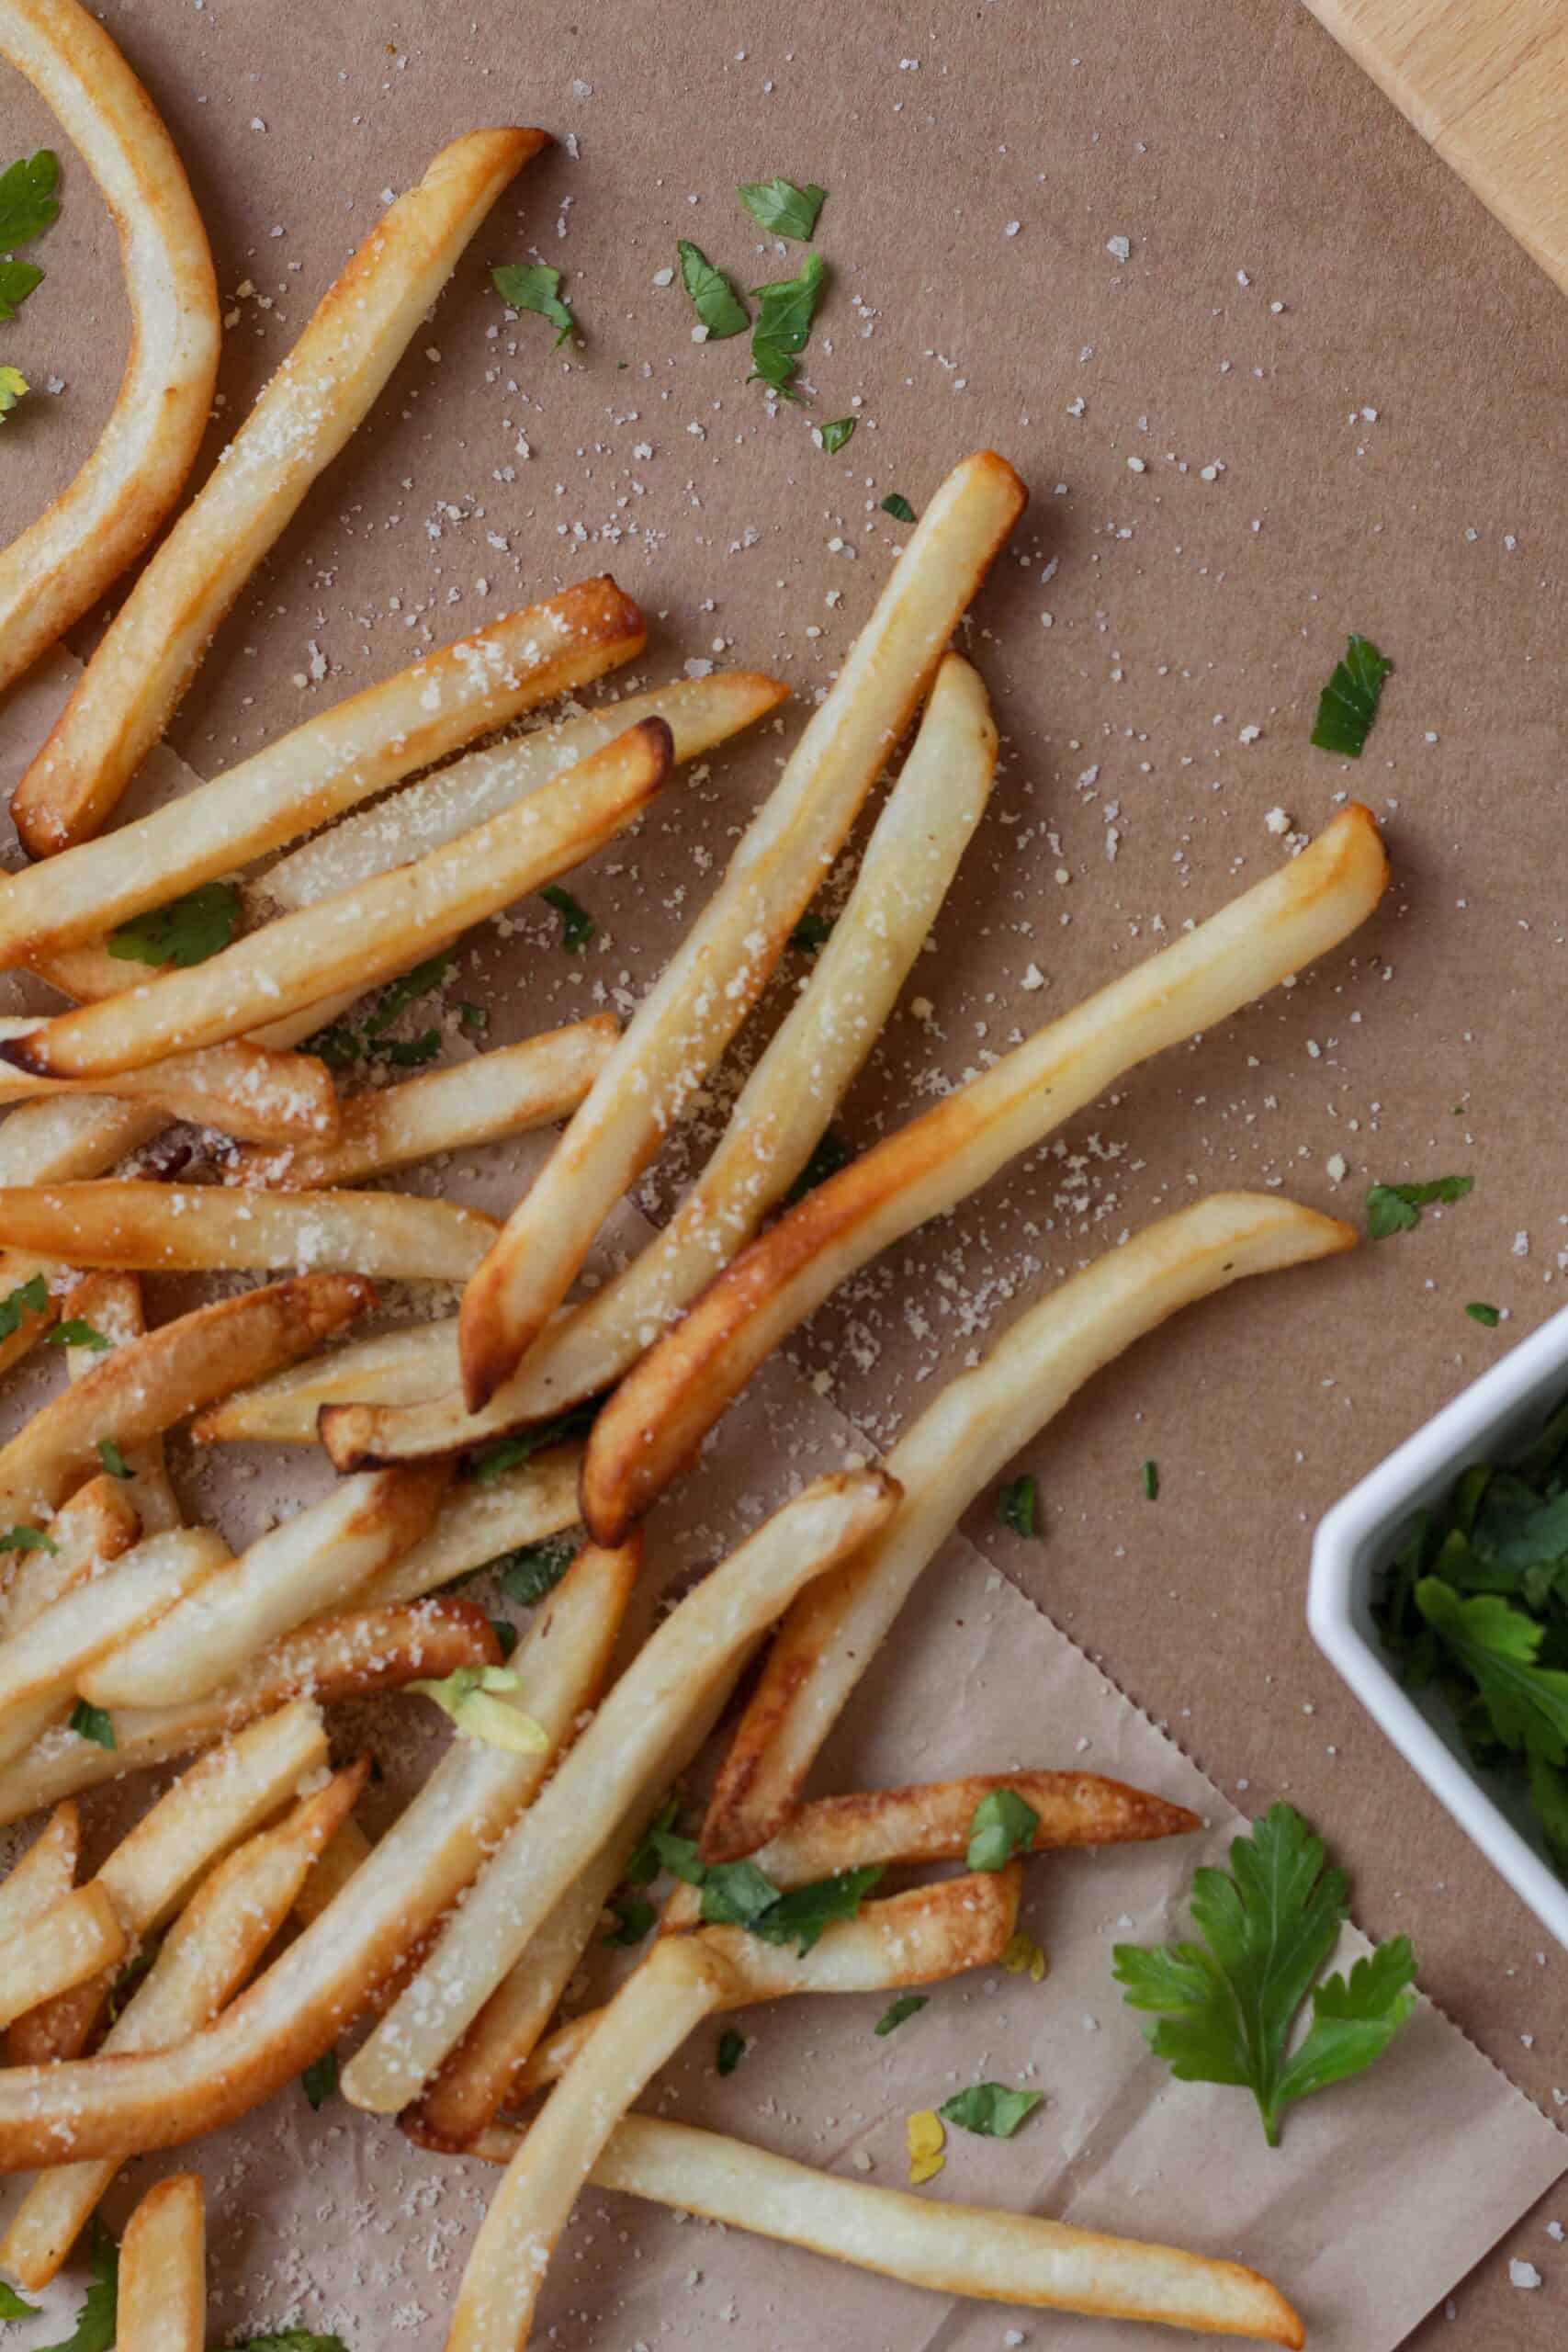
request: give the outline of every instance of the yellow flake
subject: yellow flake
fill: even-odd
[[[1001,1966],[1010,1973],[1021,1974],[1026,1973],[1037,1984],[1046,1975],[1048,1962],[1043,1949],[1023,1931],[1018,1930],[1010,1939],[1001,1957]]]
[[[934,2110],[920,2110],[909,2114],[907,2120],[907,2141],[909,2162],[908,2176],[910,2185],[919,2186],[935,2177],[944,2166],[945,2130],[940,2118]]]

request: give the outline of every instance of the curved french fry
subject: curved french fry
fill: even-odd
[[[11,806],[18,834],[33,856],[49,856],[99,831],[182,697],[220,624],[249,577],[367,411],[491,206],[521,165],[547,141],[544,132],[508,128],[468,133],[437,153],[420,185],[385,212],[326,294],[220,461],[143,571],[96,650],[61,718],[19,784]]]
[[[120,2243],[116,2319],[116,2352],[203,2352],[206,2342],[206,2237],[204,2192],[199,2176],[186,2173],[166,2177],[145,2193],[129,2220]]]
[[[817,1188],[721,1272],[685,1318],[654,1345],[597,1419],[583,1487],[586,1518],[603,1541],[633,1522],[671,1482],[772,1348],[853,1271],[931,1216],[951,1208],[1143,1060],[1219,1022],[1343,940],[1376,906],[1387,883],[1387,861],[1371,813],[1352,803],[1302,854],[1189,933],[1054,1023]]]
[[[479,1261],[498,1225],[488,1214],[439,1200],[373,1191],[276,1193],[262,1189],[207,1185],[186,1188],[149,1180],[100,1180],[76,1185],[0,1189],[0,1245],[82,1265],[148,1271],[281,1271],[291,1267],[404,1280],[460,1281]]]
[[[195,1418],[189,1433],[197,1443],[251,1442],[313,1444],[319,1436],[321,1407],[369,1396],[390,1404],[435,1400],[454,1386],[457,1376],[456,1315],[428,1323],[400,1326],[310,1358],[218,1402]]]
[[[429,1532],[355,1592],[355,1607],[361,1609],[415,1600],[496,1561],[513,1549],[537,1544],[580,1523],[578,1487],[583,1451],[578,1444],[547,1449],[491,1479],[462,1479],[446,1493]]]
[[[78,0],[0,0],[0,54],[28,77],[51,107],[98,183],[118,231],[133,322],[127,364],[111,413],[89,458],[44,514],[0,555],[0,689],[7,686],[88,609],[151,540],[179,496],[207,425],[221,343],[217,294],[208,241],[179,157],[152,101],[107,32]]]

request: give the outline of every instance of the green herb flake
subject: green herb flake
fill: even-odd
[[[798,397],[791,388],[797,355],[806,345],[826,271],[819,255],[808,254],[796,278],[771,283],[752,289],[760,306],[752,340],[753,376],[791,399]]]
[[[38,2315],[39,2307],[28,2303],[6,2282],[0,2278],[0,2321],[12,2321]]]
[[[1144,1462],[1142,1472],[1143,1491],[1146,1499],[1153,1501],[1158,1498],[1160,1488],[1159,1472],[1157,1463],[1151,1459]]]
[[[1037,1482],[1032,1475],[1025,1474],[1013,1480],[1004,1483],[998,1493],[997,1505],[998,1514],[1002,1522],[1021,1537],[1032,1538],[1036,1535]]]
[[[115,1478],[124,1481],[133,1480],[135,1474],[129,1466],[119,1447],[113,1439],[104,1438],[97,1441],[96,1450],[104,1471]]]
[[[45,1345],[85,1348],[96,1352],[109,1350],[114,1342],[85,1317],[75,1317],[63,1319],[47,1336]]]
[[[348,2352],[339,2336],[305,2330],[291,2329],[281,2332],[246,2338],[229,2346],[229,2352]]]
[[[1029,1850],[1040,1824],[1037,1813],[1011,1788],[992,1789],[977,1803],[971,1819],[965,1855],[966,1868],[972,1871],[998,1871],[1017,1854]]]
[[[834,926],[834,921],[808,908],[802,915],[789,934],[787,944],[796,951],[814,955],[830,938]]]
[[[507,1620],[491,1616],[489,1621],[499,1648],[502,1663],[509,1661],[519,1642],[520,1630]]]
[[[317,2112],[337,2092],[339,2071],[335,2049],[329,2049],[306,2067],[300,2077],[301,2086],[311,2109]]]
[[[183,969],[200,964],[228,947],[239,931],[242,914],[241,892],[233,883],[208,883],[160,908],[138,914],[108,933],[107,951],[113,958]]]
[[[803,188],[777,176],[770,181],[740,184],[738,192],[748,211],[764,231],[797,242],[810,242],[827,193],[820,186],[810,182]]]
[[[382,1050],[386,1062],[392,1068],[420,1068],[429,1066],[439,1057],[442,1042],[440,1031],[433,1027],[408,1040],[389,1040]]]
[[[773,1903],[740,1924],[767,1942],[781,1945],[793,1942],[799,1956],[810,1951],[828,1926],[856,1917],[865,1898],[885,1875],[881,1866],[869,1866],[845,1871],[778,1895]],[[716,1872],[710,1871],[704,1886],[704,1917],[707,1917],[708,1886]],[[730,1871],[739,1871],[745,1864],[720,1866]]]
[[[893,492],[879,502],[881,510],[898,522],[912,525],[916,520],[915,511],[908,499],[902,493]]]
[[[118,2248],[96,2214],[91,2224],[89,2262],[92,2282],[80,2308],[73,2334],[61,2344],[40,2348],[40,2352],[111,2352],[117,2338]]]
[[[560,296],[561,272],[544,264],[502,265],[491,270],[492,282],[504,301],[514,311],[539,314],[558,330],[552,349],[557,349],[578,327],[571,311]]]
[[[615,1913],[617,1924],[614,1929],[604,1934],[601,1940],[607,1946],[631,1948],[642,1941],[653,1927],[657,1917],[656,1905],[639,1894],[612,1896],[609,1907]]]
[[[1179,2078],[1248,2087],[1257,2100],[1268,2144],[1277,2146],[1285,2107],[1368,2067],[1414,2012],[1414,1958],[1408,1938],[1392,1938],[1342,1975],[1316,1983],[1348,1914],[1344,1873],[1325,1868],[1325,1849],[1292,1807],[1277,1802],[1247,1835],[1230,1846],[1231,1872],[1208,1868],[1196,1871],[1190,1900],[1192,1918],[1204,1940],[1150,1948],[1118,1944],[1112,1970],[1129,2006],[1159,2014],[1145,2039]],[[1310,2029],[1292,2049],[1294,2021],[1310,1992],[1313,2012]]]
[[[67,1726],[72,1732],[108,1751],[116,1750],[117,1743],[111,1713],[79,1698],[75,1702],[67,1720]]]
[[[576,1548],[569,1538],[553,1538],[518,1548],[507,1556],[499,1573],[500,1589],[507,1598],[523,1606],[535,1606],[561,1582],[576,1555]]]
[[[43,1551],[52,1555],[57,1554],[59,1546],[40,1530],[24,1524],[14,1526],[0,1534],[0,1553],[7,1551]]]
[[[322,1060],[330,1070],[338,1073],[350,1069],[361,1059],[366,1050],[364,1039],[348,1023],[338,1022],[312,1035],[302,1042],[299,1050]]]
[[[979,2083],[946,2100],[937,2111],[944,2120],[971,2132],[987,2137],[1010,2139],[1043,2098],[1043,2093],[1020,2091],[992,2081]]]
[[[716,2052],[716,2071],[721,2077],[727,2077],[734,2073],[745,2053],[746,2046],[744,2036],[735,2029],[728,2029],[719,2036]]]
[[[20,305],[43,279],[44,272],[33,263],[14,259],[0,261],[0,322],[8,321],[15,317]]]
[[[465,1035],[475,1037],[482,1036],[488,1032],[491,1015],[487,1008],[471,1001],[459,1001],[456,1008],[460,1028]]]
[[[852,1148],[836,1129],[830,1126],[825,1130],[813,1148],[806,1165],[783,1196],[783,1205],[787,1208],[794,1205],[850,1164],[854,1156]]]
[[[622,1874],[625,1883],[644,1888],[654,1881],[663,1865],[658,1845],[659,1839],[671,1833],[678,1814],[679,1799],[670,1796],[641,1835],[626,1859]]]
[[[549,884],[538,895],[560,916],[562,925],[561,944],[568,954],[579,953],[595,934],[597,927],[593,919],[572,894],[558,884]]]
[[[894,2000],[880,2017],[873,2030],[876,2038],[886,2038],[928,2005],[929,1996],[918,1994],[906,1994]]]
[[[697,245],[682,238],[677,247],[683,285],[710,341],[723,340],[746,331],[750,317],[731,281],[711,263]]]
[[[58,156],[50,150],[39,150],[29,158],[17,160],[0,175],[0,251],[8,254],[37,237],[57,219],[60,208],[56,194],[59,179]]]
[[[1501,1321],[1501,1311],[1495,1306],[1482,1302],[1471,1302],[1466,1305],[1464,1312],[1471,1319],[1488,1329],[1496,1329]]]
[[[1310,740],[1314,746],[1352,758],[1359,758],[1377,712],[1382,685],[1393,665],[1368,639],[1351,634],[1344,659],[1337,664],[1321,695]]]
[[[153,1967],[158,1957],[161,1939],[154,1938],[142,1945],[136,1954],[119,1969],[109,1988],[106,2002],[107,2015],[111,2023],[117,2021]]]
[[[854,434],[857,419],[850,416],[824,424],[817,429],[815,436],[820,448],[827,454],[835,454],[846,446]]]
[[[536,1453],[587,1436],[604,1399],[596,1396],[569,1409],[556,1419],[492,1441],[468,1456],[463,1475],[487,1484],[527,1462]]]
[[[394,980],[383,990],[373,1012],[365,1022],[365,1035],[376,1039],[385,1034],[411,1003],[442,987],[456,967],[457,950],[446,949],[422,961]]]
[[[1365,1203],[1369,1238],[1378,1240],[1418,1226],[1422,1207],[1436,1203],[1453,1204],[1472,1193],[1474,1179],[1467,1175],[1450,1175],[1425,1182],[1396,1184],[1375,1183],[1369,1188]]]
[[[40,1315],[48,1309],[49,1293],[46,1278],[39,1272],[10,1291],[0,1302],[0,1340],[11,1338],[20,1328],[25,1314]]]
[[[0,367],[0,424],[15,410],[21,400],[28,394],[30,388],[29,382],[16,366],[7,364]]]

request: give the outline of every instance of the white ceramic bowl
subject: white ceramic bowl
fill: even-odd
[[[1391,1560],[1418,1508],[1443,1495],[1462,1470],[1479,1459],[1503,1463],[1534,1435],[1568,1390],[1568,1308],[1511,1351],[1410,1438],[1325,1515],[1314,1538],[1308,1597],[1308,1624],[1317,1644],[1408,1762],[1557,1940],[1568,1949],[1568,1886],[1553,1868],[1518,1787],[1472,1764],[1440,1693],[1408,1692],[1382,1647],[1371,1611],[1374,1579]]]

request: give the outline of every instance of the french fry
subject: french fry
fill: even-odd
[[[199,2177],[186,2173],[164,2177],[145,2193],[128,2222],[120,2243],[116,2321],[116,2352],[204,2352],[206,2338],[206,2237],[204,2193]]]
[[[0,1646],[0,1763],[22,1753],[41,1727],[68,1708],[83,1670],[106,1650],[136,1633],[216,1572],[230,1557],[221,1539],[210,1529],[173,1532],[139,1544],[91,1580],[64,1594]]]
[[[406,1990],[344,2070],[342,2086],[352,2102],[378,2112],[394,2113],[424,2087],[569,1886],[604,1846],[618,1838],[630,1813],[667,1782],[670,1751],[686,1725],[727,1692],[759,1635],[799,1589],[852,1553],[889,1516],[898,1491],[879,1471],[868,1470],[820,1477],[773,1515],[682,1600],[647,1641],[544,1790],[493,1857]]]
[[[100,1180],[72,1186],[0,1188],[0,1244],[31,1253],[65,1258],[73,1264],[148,1271],[280,1271],[289,1267],[412,1280],[458,1282],[478,1263],[499,1226],[492,1216],[443,1201],[373,1191],[275,1193],[265,1190],[207,1185],[188,1188],[146,1180]]]
[[[118,1963],[125,1955],[129,1943],[106,1890],[95,1881],[66,1894],[0,1948],[0,2027],[9,2026],[17,2017]]]
[[[93,604],[152,539],[178,498],[208,424],[220,345],[217,294],[207,238],[179,157],[147,93],[106,30],[78,0],[0,0],[0,53],[29,80],[54,112],[96,180],[117,225],[132,317],[130,354],[113,408],[90,456],[58,498],[0,557],[0,690],[7,687]]]
[[[732,2001],[733,1974],[722,1959],[695,1938],[664,1939],[620,1989],[570,2069],[558,2082],[511,2161],[474,2243],[461,2284],[445,2352],[520,2352],[530,2337],[533,2312],[550,2254],[619,2119],[705,2016]]]
[[[705,1860],[749,1853],[784,1829],[811,1762],[919,1577],[978,1493],[1093,1374],[1179,1309],[1242,1278],[1317,1260],[1355,1245],[1355,1229],[1273,1195],[1221,1193],[1159,1221],[1043,1297],[1009,1329],[976,1368],[953,1379],[888,1454],[887,1467],[905,1491],[900,1510],[863,1555],[786,1616],[719,1770],[701,1838]]]
[[[330,1071],[315,1057],[278,1052],[237,1041],[189,1056],[174,1056],[146,1069],[127,1072],[111,1082],[118,1100],[153,1103],[165,1120],[180,1119],[217,1129],[252,1144],[276,1147],[281,1139],[330,1137],[338,1125],[337,1100]],[[100,1096],[104,1090],[79,1080],[32,1077],[8,1065],[0,1074],[0,1106],[53,1094]],[[0,1041],[29,1035],[38,1023],[32,1017],[0,1016]]]
[[[220,1690],[181,1707],[119,1711],[114,1718],[116,1747],[111,1752],[62,1728],[49,1731],[15,1764],[0,1770],[0,1826],[41,1807],[130,1773],[197,1753],[302,1695],[325,1702],[397,1688],[414,1679],[441,1679],[461,1667],[500,1665],[502,1653],[485,1611],[461,1600],[439,1600],[344,1613],[318,1621],[273,1646]]]
[[[76,1688],[91,1703],[111,1710],[179,1705],[220,1690],[254,1656],[308,1619],[337,1608],[392,1565],[431,1529],[448,1474],[446,1464],[434,1470],[378,1473],[342,1482],[317,1502],[293,1514],[138,1634],[119,1642],[77,1674]]]
[[[239,1999],[206,2030],[158,2052],[80,2060],[0,2072],[0,2173],[74,2159],[119,2157],[176,2143],[245,2113],[328,2049],[472,1877],[549,1770],[550,1755],[515,1753],[458,1736],[427,1781],[342,1893]],[[569,1739],[604,1677],[637,1567],[637,1546],[611,1553],[585,1547],[520,1645],[512,1662],[519,1681],[510,1699],[558,1742]]]
[[[46,1404],[0,1452],[0,1508],[14,1516],[38,1516],[58,1507],[81,1479],[99,1467],[98,1441],[108,1436],[124,1450],[159,1434],[230,1390],[311,1352],[324,1339],[375,1302],[372,1287],[357,1276],[315,1272],[260,1288],[194,1311],[105,1356],[98,1367]]]
[[[0,1882],[0,1947],[58,1903],[74,1885],[81,1842],[79,1818],[75,1805],[68,1802],[56,1807],[41,1833]]]
[[[864,1904],[856,1917],[830,1925],[807,1954],[762,1941],[734,1926],[700,1928],[694,1939],[727,1962],[732,1983],[722,2007],[742,2007],[799,1994],[856,1994],[941,1981],[964,1970],[998,1962],[1016,1927],[1022,1871],[1011,1863],[1000,1871],[973,1873]],[[576,2059],[605,2013],[596,2009],[578,2016],[542,2042],[508,2087],[508,2105],[558,2080]]]
[[[142,1531],[139,1511],[130,1499],[126,1484],[105,1474],[80,1488],[50,1522],[47,1538],[54,1549],[33,1549],[8,1555],[15,1563],[0,1596],[0,1645],[29,1627],[54,1602],[91,1580],[138,1544]]]
[[[755,672],[716,672],[701,680],[682,681],[618,700],[590,715],[540,727],[497,747],[473,753],[390,796],[375,808],[346,818],[269,868],[257,885],[257,895],[285,912],[312,905],[407,863],[413,851],[422,855],[491,819],[607,745],[617,734],[649,718],[662,718],[672,730],[672,764],[683,766],[758,721],[788,697],[783,684]]]
[[[400,1326],[306,1360],[209,1407],[192,1422],[190,1433],[196,1443],[250,1442],[314,1444],[322,1406],[370,1397],[389,1403],[422,1402],[437,1398],[455,1386],[457,1375],[456,1315],[431,1322]]]
[[[293,1909],[302,1924],[310,1926],[336,1896],[369,1857],[373,1846],[351,1813],[347,1814],[310,1869],[295,1900]]]
[[[478,1414],[468,1414],[460,1394],[403,1410],[333,1409],[321,1431],[335,1465],[420,1457],[473,1444],[608,1389],[746,1241],[806,1167],[840,1099],[873,1045],[934,922],[958,862],[986,806],[996,753],[996,735],[983,685],[969,663],[950,653],[941,666],[908,760],[867,844],[855,887],[799,996],[743,1088],[723,1137],[673,1217],[626,1269],[558,1319]]]
[[[341,1835],[368,1770],[365,1758],[295,1805],[280,1824],[247,1838],[203,1881],[167,1933],[147,1975],[130,1993],[105,2039],[103,2052],[111,2058],[166,2047],[208,2025],[249,1977],[337,1836]],[[112,2160],[51,2166],[30,2186],[0,2243],[0,2265],[36,2291],[55,2277],[118,2169]]]
[[[349,1184],[446,1153],[520,1135],[568,1116],[584,1097],[619,1034],[613,1015],[596,1016],[394,1086],[367,1091],[342,1106],[336,1141],[311,1147],[254,1146],[229,1155],[223,1170],[226,1182],[295,1190]]]
[[[654,1155],[756,1001],[795,922],[849,833],[869,790],[936,671],[948,638],[1023,508],[1026,493],[1010,466],[988,450],[962,462],[937,492],[825,700],[813,714],[771,796],[740,840],[718,888],[649,992],[555,1152],[465,1293],[458,1332],[463,1389],[469,1409],[478,1410],[513,1373],[568,1291],[604,1216]]]
[[[642,1514],[674,1478],[772,1348],[852,1272],[929,1217],[950,1209],[1139,1063],[1219,1022],[1341,941],[1375,908],[1387,881],[1387,862],[1371,813],[1351,803],[1303,853],[1180,939],[1054,1023],[818,1187],[724,1270],[682,1322],[658,1340],[598,1418],[583,1485],[586,1518],[601,1540],[609,1540]]]
[[[447,644],[282,735],[239,765],[188,790],[168,807],[55,856],[48,865],[6,876],[0,889],[0,964],[32,963],[97,939],[129,919],[243,867],[550,697],[581,685],[640,651],[646,636],[641,615],[611,578],[592,579]],[[120,987],[136,977],[134,967],[119,966]]]
[[[74,1497],[62,1516],[70,1514],[90,1496],[96,1498],[100,1508],[131,1515],[146,1536],[167,1532],[182,1524],[183,1513],[169,1481],[162,1436],[156,1433],[124,1453],[134,1498],[133,1510],[124,1483],[108,1477],[93,1481]],[[113,1349],[147,1336],[140,1282],[134,1274],[99,1272],[87,1275],[69,1292],[63,1311],[68,1318],[82,1320]],[[97,1367],[103,1350],[85,1343],[66,1348],[67,1374],[73,1382],[86,1377]],[[0,1605],[0,1634],[7,1621]]]
[[[360,992],[446,945],[471,927],[594,853],[636,818],[669,775],[670,733],[661,720],[645,721],[515,808],[412,863],[242,937],[205,961],[184,970],[168,969],[141,986],[58,1015],[21,1038],[0,1043],[0,1058],[39,1075],[102,1079],[252,1031],[351,987]]]
[[[1241,2264],[1068,2226],[1032,2215],[946,2203],[818,2171],[719,2134],[641,2115],[623,2118],[589,2175],[593,2187],[635,2195],[947,2295],[1149,2322],[1279,2344],[1299,2352],[1306,2339],[1299,2317],[1270,2282]],[[515,2132],[492,2126],[471,2152],[507,2163],[525,2143]]]
[[[581,1445],[550,1448],[489,1480],[461,1480],[444,1496],[431,1529],[391,1563],[358,1588],[354,1596],[355,1608],[381,1607],[419,1599],[522,1546],[536,1544],[579,1524],[578,1486],[582,1457]]]
[[[543,131],[508,128],[470,132],[437,153],[421,184],[385,211],[323,299],[213,472],[163,543],[112,622],[50,736],[22,779],[11,804],[17,832],[32,856],[48,857],[102,829],[128,782],[177,707],[214,634],[250,576],[369,408],[494,200],[524,163],[547,141]]]

